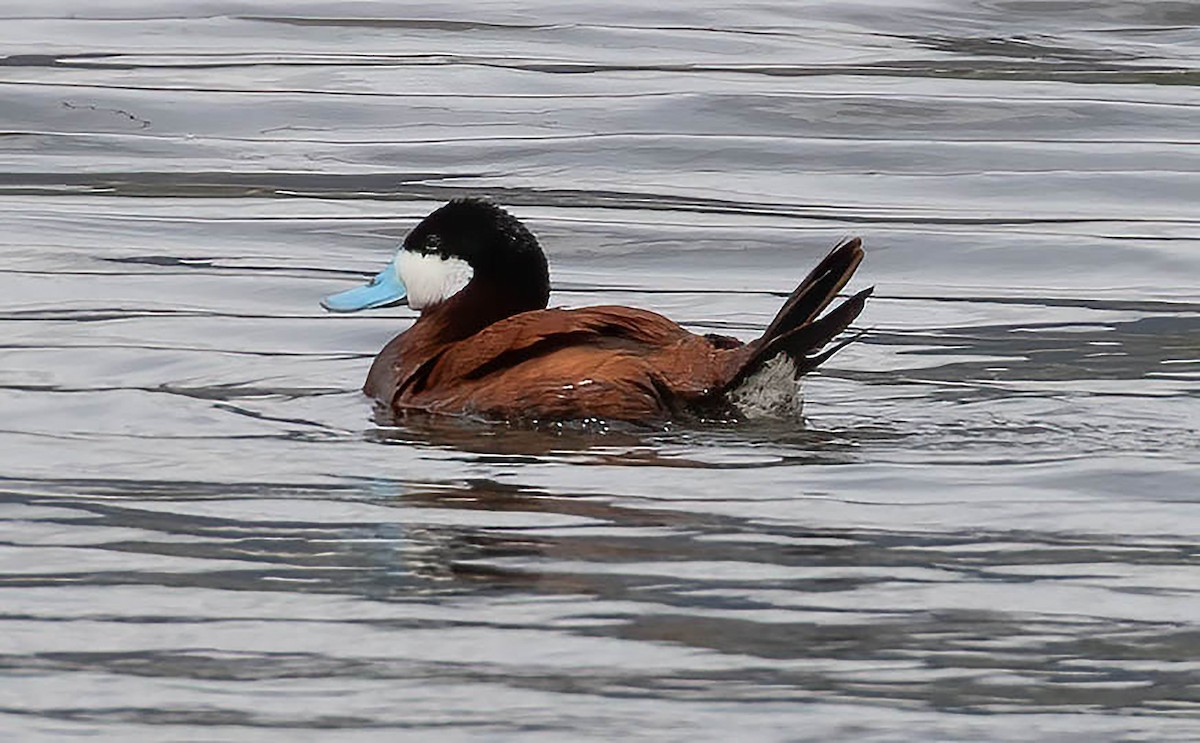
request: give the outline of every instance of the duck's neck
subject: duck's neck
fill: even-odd
[[[472,281],[462,290],[447,300],[423,309],[419,318],[406,334],[417,334],[422,345],[444,345],[459,342],[495,323],[522,312],[546,308],[547,297],[519,296],[494,284]]]
[[[546,308],[548,291],[521,296],[490,283],[472,281],[462,290],[447,300],[424,308],[414,324],[389,342],[376,358],[369,373],[364,392],[378,399],[390,402],[396,392],[428,362],[435,358],[450,345],[463,341],[495,323],[522,312]]]

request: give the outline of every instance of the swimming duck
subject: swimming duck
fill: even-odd
[[[622,306],[600,306],[575,309],[547,309],[550,287],[547,260],[536,238],[519,220],[497,205],[479,198],[460,198],[439,207],[408,233],[391,263],[366,285],[323,298],[321,305],[331,312],[349,312],[406,303],[421,314],[412,326],[391,340],[375,358],[362,391],[397,413],[412,411],[514,420],[564,421],[596,418],[615,421],[650,422],[681,418],[736,420],[769,410],[799,412],[799,378],[826,360],[849,341],[824,348],[858,316],[873,289],[864,289],[821,317],[865,255],[858,237],[839,243],[796,288],[760,338],[746,343],[723,335],[697,335],[655,312]]]

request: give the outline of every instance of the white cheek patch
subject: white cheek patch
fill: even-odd
[[[445,301],[463,289],[473,278],[473,268],[463,260],[431,254],[424,254],[402,249],[396,259],[396,269],[402,282],[406,286],[409,306],[417,310]]]

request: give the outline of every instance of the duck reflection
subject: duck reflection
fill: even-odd
[[[210,589],[223,594],[324,594],[320,612],[344,611],[344,622],[385,632],[469,627],[502,644],[512,629],[674,648],[695,657],[721,658],[721,666],[669,668],[660,673],[599,656],[613,670],[602,677],[527,664],[517,655],[503,667],[447,661],[424,669],[434,678],[477,676],[510,685],[536,684],[667,697],[726,699],[732,682],[755,698],[814,698],[826,695],[981,710],[998,703],[1044,708],[1066,705],[1167,703],[1186,697],[1185,686],[1128,684],[1141,678],[1128,669],[1156,653],[1178,652],[1193,640],[1184,628],[1091,615],[1051,615],[1015,606],[973,610],[962,602],[962,590],[987,582],[991,591],[1010,583],[1019,595],[1041,583],[1075,585],[1078,566],[1096,564],[1093,583],[1125,565],[1183,568],[1195,561],[1191,544],[1107,542],[1092,535],[983,531],[964,534],[808,527],[656,502],[632,501],[612,495],[559,495],[482,478],[420,485],[379,479],[334,488],[175,486],[148,494],[145,482],[105,481],[103,490],[127,497],[107,499],[60,497],[45,519],[136,536],[97,542],[96,548],[128,557],[129,568],[88,571],[65,568],[20,576],[20,586],[126,586]],[[249,652],[243,657],[183,658],[183,663],[209,663],[206,673],[292,674],[301,662],[324,662],[323,672],[357,678],[364,672],[359,658],[341,665],[319,656],[288,657]],[[108,654],[50,658],[64,668],[102,671],[129,659]],[[409,673],[410,667],[387,659],[370,673]],[[162,673],[159,665],[177,660],[145,659],[145,673]],[[173,569],[153,569],[146,556],[175,561]],[[930,597],[935,603],[915,606],[904,592]],[[245,602],[231,601],[231,621],[241,616]],[[222,619],[210,606],[202,621]],[[508,607],[502,619],[492,615],[495,606]],[[79,491],[84,484],[72,481],[63,490]],[[1006,682],[1015,673],[1029,682]]]
[[[494,460],[539,462],[560,461],[583,464],[727,469],[801,463],[824,464],[851,461],[860,436],[879,437],[876,431],[827,431],[787,422],[744,423],[734,426],[714,422],[650,427],[596,419],[535,425],[413,413],[399,415],[378,406],[374,420],[380,427],[368,430],[364,437],[374,443],[438,448],[470,455],[473,461],[486,463]]]

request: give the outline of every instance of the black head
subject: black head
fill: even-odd
[[[350,312],[406,302],[415,309],[424,310],[457,298],[456,308],[475,317],[471,324],[503,318],[515,313],[544,308],[548,301],[550,288],[547,261],[535,237],[516,218],[496,205],[479,198],[455,199],[436,210],[420,222],[406,237],[392,262],[366,285],[325,297],[321,305],[333,312]]]
[[[493,284],[498,289],[528,298],[524,304],[532,303],[538,308],[544,308],[549,296],[549,276],[546,258],[535,236],[515,217],[500,207],[484,199],[470,197],[453,200],[428,215],[404,239],[402,252],[452,261],[465,261],[472,269],[472,280]]]

